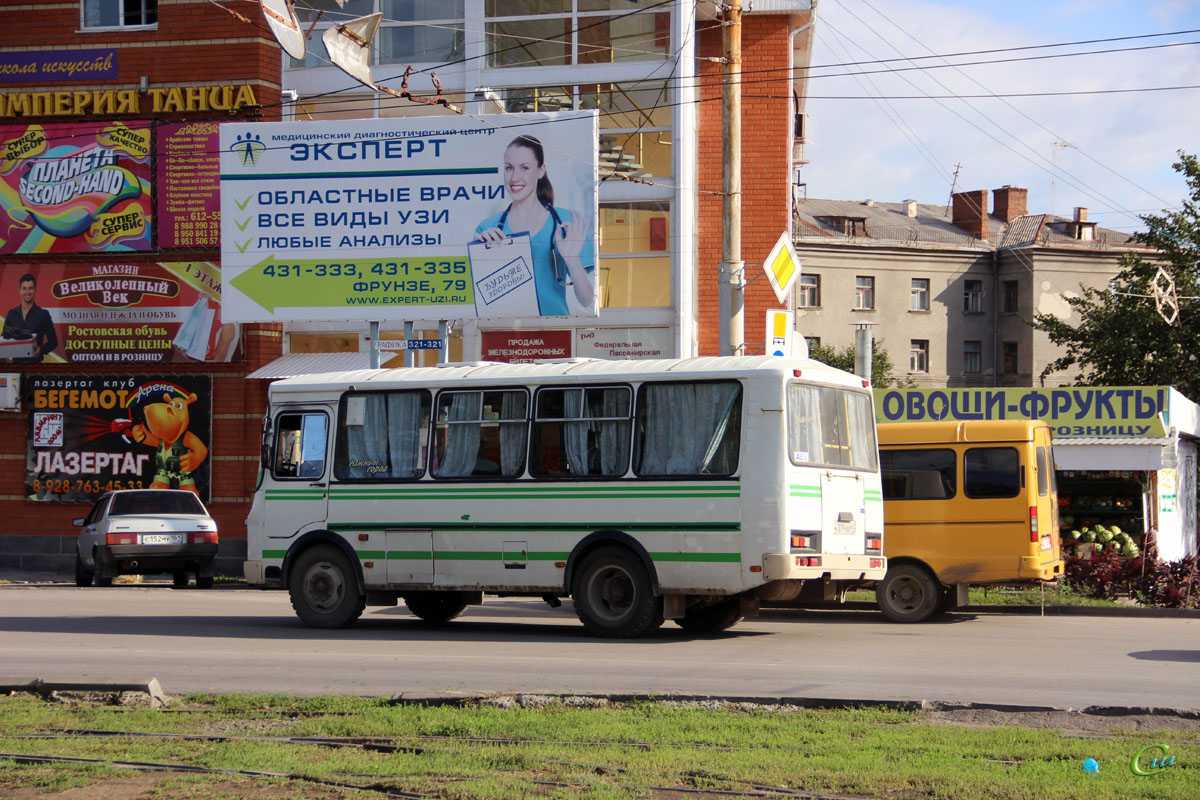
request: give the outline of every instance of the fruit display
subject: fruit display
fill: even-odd
[[[1131,535],[1120,530],[1118,526],[1095,525],[1078,529],[1074,529],[1063,535],[1063,545],[1074,546],[1076,555],[1107,549],[1124,557],[1136,557],[1140,552],[1137,544]]]

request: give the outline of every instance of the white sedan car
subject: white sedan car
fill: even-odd
[[[104,494],[95,504],[86,518],[75,519],[73,525],[82,528],[77,541],[76,568],[76,584],[81,587],[93,585],[110,586],[117,575],[171,572],[175,587],[187,587],[190,574],[194,572],[198,588],[210,588],[213,582],[213,563],[218,547],[218,526],[196,495],[190,491],[146,489],[116,491]]]

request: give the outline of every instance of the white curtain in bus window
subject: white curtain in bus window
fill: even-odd
[[[741,386],[736,382],[715,382],[711,383],[656,383],[643,385],[639,402],[639,439],[637,472],[642,475],[729,475],[736,470],[739,439]]]
[[[483,397],[481,392],[459,392],[439,397],[438,426],[439,434],[435,454],[434,476],[440,478],[467,477],[474,471],[480,448],[481,428],[479,421],[481,417]]]
[[[377,479],[418,478],[423,470],[424,437],[428,428],[429,414],[429,397],[427,391],[347,396],[342,425],[343,433],[339,439],[345,451],[339,454],[337,474],[339,478],[372,478]]]
[[[500,466],[501,474],[506,477],[515,477],[524,472],[526,444],[526,403],[527,397],[524,392],[504,392],[500,405],[501,410],[499,430],[500,438]]]

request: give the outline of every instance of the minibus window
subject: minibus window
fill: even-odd
[[[1049,477],[1047,463],[1046,451],[1044,447],[1038,446],[1036,449],[1036,466],[1037,472],[1038,494],[1043,497],[1048,495],[1049,491]]]
[[[954,497],[956,493],[956,460],[954,451],[949,449],[921,449],[907,450],[885,449],[880,451],[883,496],[885,500],[946,499]]]
[[[339,419],[335,475],[342,480],[417,480],[423,475],[429,432],[431,397],[427,390],[349,393],[343,397]]]
[[[787,386],[789,457],[794,465],[823,465],[868,470],[877,469],[875,423],[869,395],[836,388],[792,383]]]
[[[637,429],[634,450],[634,470],[639,475],[690,475],[721,476],[733,474],[737,470],[741,435],[741,384],[735,381],[716,382],[656,382],[644,384],[639,391],[636,411]]]
[[[537,478],[617,477],[627,473],[629,463],[632,401],[629,387],[542,388],[537,392],[532,433],[530,473]]]
[[[456,478],[496,479],[518,477],[525,471],[528,421],[528,394],[522,390],[443,391],[437,398],[436,435],[431,473],[437,479]]]
[[[992,448],[971,448],[964,453],[964,487],[966,495],[973,498],[1001,498],[1014,497],[1019,494],[1021,485],[1020,462],[1018,449],[1009,447],[996,447]]]

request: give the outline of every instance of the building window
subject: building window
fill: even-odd
[[[600,206],[599,246],[600,258],[597,267],[597,288],[601,308],[670,307],[670,205],[664,202],[605,203]]]
[[[797,297],[797,307],[819,307],[821,303],[820,296],[820,276],[816,275],[801,275],[798,280]]]
[[[930,283],[929,279],[915,278],[911,280],[911,288],[910,311],[929,311],[929,295]]]
[[[1018,281],[1004,281],[1002,285],[1003,289],[1003,303],[1002,307],[1004,313],[1016,313],[1018,310]]]
[[[329,66],[330,62],[321,35],[327,28],[352,18],[379,12],[383,14],[380,28],[374,40],[371,62],[386,65],[414,63],[441,63],[462,58],[464,54],[464,0],[347,0],[342,7],[337,0],[306,0],[295,5],[297,19],[306,30],[316,24],[316,29],[307,43],[305,59],[299,60],[286,58],[286,68],[294,69]]]
[[[929,370],[929,340],[910,340],[910,360],[909,371],[914,372],[927,373]]]
[[[1014,375],[1018,374],[1018,343],[1009,341],[1002,344],[1002,357],[1003,373],[1006,375]]]
[[[157,23],[157,0],[84,0],[81,4],[83,28],[103,28],[152,25]]]
[[[486,0],[484,7],[489,67],[542,66],[665,60],[670,54],[670,13],[654,0],[596,0],[579,4],[579,11],[572,11],[572,0],[546,0],[533,4],[523,0]],[[640,9],[645,9],[644,13],[628,13]]]
[[[964,366],[963,370],[964,374],[981,374],[981,366],[982,342],[978,340],[969,340],[964,342]]]
[[[854,309],[858,310],[873,310],[875,307],[875,281],[874,277],[861,276],[856,276],[855,301]]]
[[[982,281],[974,280],[968,280],[964,282],[964,305],[963,309],[965,313],[982,313],[982,303],[983,285]]]
[[[811,354],[812,349],[821,345],[821,338],[816,336],[805,336],[804,338],[808,348]]]

